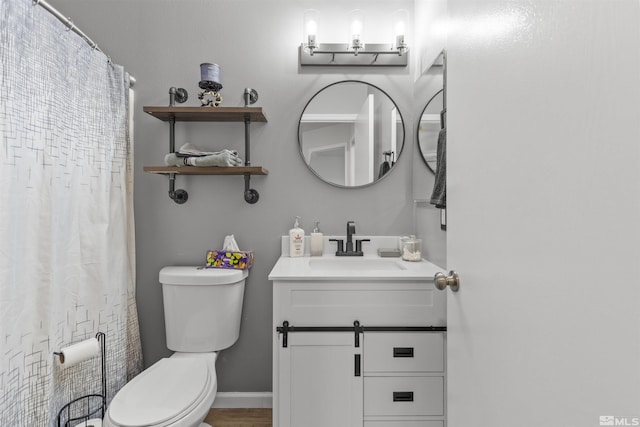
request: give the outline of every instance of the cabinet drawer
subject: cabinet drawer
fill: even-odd
[[[436,332],[366,332],[364,336],[364,372],[444,372],[444,334]]]
[[[433,416],[444,415],[444,377],[364,377],[364,416]]]
[[[364,326],[423,326],[428,325],[441,326],[446,325],[446,293],[438,290],[429,282],[323,281],[307,281],[300,283],[274,282],[274,324],[281,325],[286,319],[291,325],[306,326],[351,326],[356,319]]]
[[[444,427],[444,421],[438,420],[432,420],[410,421],[386,421],[377,420],[373,421],[364,421],[364,427]]]

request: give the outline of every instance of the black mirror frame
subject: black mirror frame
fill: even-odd
[[[349,79],[334,82],[325,86],[316,92],[307,102],[300,115],[298,121],[298,144],[299,152],[303,161],[307,167],[314,175],[327,184],[340,188],[349,189],[355,189],[367,187],[377,183],[388,176],[397,164],[403,151],[404,151],[406,139],[406,126],[404,118],[399,107],[391,96],[379,87],[373,84],[359,80]],[[361,185],[350,186],[337,184],[329,181],[321,176],[306,162],[302,148],[301,132],[302,118],[310,103],[323,91],[331,87],[342,83],[359,83],[367,85],[379,91],[387,97],[395,107],[400,119],[402,126],[402,138],[401,147],[395,158],[395,162],[391,169],[381,177],[376,179],[369,183]]]
[[[426,158],[426,156],[422,149],[420,142],[420,127],[421,119],[430,103],[440,94],[444,92],[444,87],[435,93],[429,100],[425,105],[420,114],[418,118],[418,125],[416,128],[416,142],[418,146],[418,150],[425,164],[430,171],[435,174],[435,170],[430,166]]]

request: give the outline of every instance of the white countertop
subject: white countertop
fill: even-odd
[[[269,280],[316,280],[357,280],[432,281],[435,273],[443,271],[443,269],[423,259],[419,261],[405,261],[398,257],[381,257],[377,255],[377,248],[383,247],[395,247],[398,237],[371,237],[372,241],[363,244],[364,256],[335,256],[335,243],[325,242],[323,255],[312,257],[308,255],[294,258],[288,256],[288,238],[282,237],[282,254],[268,276]],[[357,236],[357,238],[370,238],[366,236]],[[317,265],[322,263],[326,264],[321,266]],[[324,237],[328,239],[333,237]]]

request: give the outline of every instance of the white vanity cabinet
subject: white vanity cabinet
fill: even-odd
[[[446,329],[445,294],[434,287],[432,277],[377,278],[314,278],[288,277],[276,266],[269,277],[273,282],[273,427],[445,427],[446,347]]]

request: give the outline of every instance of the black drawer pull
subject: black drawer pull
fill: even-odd
[[[410,358],[414,357],[414,348],[410,347],[394,347],[393,350],[393,357],[396,358]]]
[[[396,402],[413,402],[413,392],[393,392],[393,401]]]

